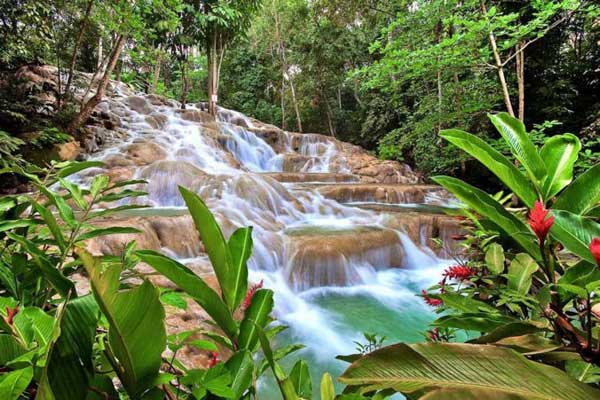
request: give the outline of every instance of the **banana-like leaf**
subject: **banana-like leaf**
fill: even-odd
[[[230,309],[233,310],[236,298],[236,294],[233,290],[234,286],[234,279],[232,275],[233,263],[231,254],[222,232],[213,215],[198,195],[180,186],[180,192],[186,204],[189,211],[210,259],[221,288],[223,298]]]
[[[215,291],[211,288],[199,277],[193,273],[190,269],[174,260],[154,251],[148,250],[140,250],[135,253],[144,262],[151,266],[178,286],[196,301],[213,319],[225,333],[230,338],[236,338],[238,330],[237,326],[225,304]]]
[[[532,275],[538,270],[539,266],[528,254],[520,253],[515,256],[508,268],[507,281],[509,289],[515,290],[517,292],[522,295],[526,295],[528,293],[532,283]]]
[[[6,365],[10,361],[26,353],[27,350],[20,344],[14,336],[6,334],[0,334],[0,365]]]
[[[485,256],[485,260],[487,268],[491,273],[496,275],[500,274],[504,272],[505,264],[504,266],[505,258],[504,251],[501,245],[497,243],[491,243],[486,249]]]
[[[458,179],[446,176],[437,176],[432,178],[437,183],[441,185],[448,190],[460,200],[482,216],[490,220],[496,225],[503,230],[507,237],[512,239],[517,242],[520,246],[537,260],[541,260],[541,254],[534,237],[529,230],[525,223],[509,212],[498,202],[489,195],[481,190]]]
[[[445,315],[435,320],[432,324],[433,326],[466,330],[471,331],[488,332],[515,321],[514,318],[499,314],[477,313],[460,313],[462,314]]]
[[[27,367],[25,368],[5,373],[0,376],[0,398],[4,400],[17,400],[27,388],[33,377],[33,367]]]
[[[567,249],[582,258],[594,264],[595,260],[589,249],[589,245],[593,237],[600,237],[600,225],[591,219],[566,211],[553,210],[552,214],[556,218],[550,232],[553,237],[560,242]]]
[[[163,307],[159,299],[159,290],[146,280],[139,286],[124,291],[119,290],[119,280],[121,269],[117,264],[105,267],[98,258],[93,257],[82,249],[78,249],[77,253],[81,259],[90,278],[94,296],[101,310],[109,322],[108,343],[120,366],[116,371],[128,394],[132,397],[136,398],[152,387],[158,375],[161,362],[161,355],[166,346],[166,335],[164,322],[165,314]]]
[[[252,237],[252,227],[244,227],[236,230],[231,236],[227,244],[232,260],[232,277],[233,285],[232,290],[235,295],[235,300],[232,309],[236,309],[245,297],[248,285],[248,275],[247,260],[251,257],[253,244]]]
[[[516,159],[523,165],[530,175],[533,180],[542,181],[547,174],[546,167],[542,159],[535,146],[528,136],[524,125],[521,121],[505,112],[502,112],[495,115],[488,115],[491,121],[509,146]]]
[[[256,292],[253,297],[250,306],[245,312],[245,316],[240,326],[240,332],[238,340],[239,347],[243,349],[254,350],[257,344],[258,338],[258,326],[263,330],[269,321],[269,315],[273,308],[273,291],[266,289],[261,289]]]
[[[494,346],[451,343],[426,343],[410,345],[401,343],[380,349],[363,357],[352,364],[339,379],[343,384],[364,386],[363,392],[391,388],[402,393],[411,393],[434,390],[473,391],[488,396],[479,398],[508,398],[523,400],[586,400],[600,397],[600,392],[570,377],[558,369],[529,360],[513,350]]]
[[[85,399],[88,392],[89,385],[94,376],[94,368],[92,351],[98,318],[98,307],[93,296],[84,296],[67,302],[60,323],[60,335],[53,345],[53,349],[45,367],[45,374],[51,391],[55,399]]]
[[[552,209],[566,210],[579,215],[585,214],[589,210],[596,206],[600,201],[600,164],[597,164],[576,178],[558,197],[552,206]]]
[[[564,134],[551,137],[546,141],[541,150],[540,154],[546,166],[548,173],[542,184],[542,191],[544,195],[544,199],[549,199],[558,193],[573,180],[573,169],[581,148],[581,144],[578,138],[571,134]]]
[[[531,209],[538,198],[535,188],[531,183],[515,165],[503,155],[478,137],[463,131],[455,129],[441,131],[440,136],[452,143],[478,160],[492,172]]]
[[[480,344],[484,344],[497,342],[508,337],[525,335],[528,334],[541,332],[545,330],[545,329],[535,324],[525,321],[515,321],[501,326],[492,330],[488,333],[470,341],[468,343]]]

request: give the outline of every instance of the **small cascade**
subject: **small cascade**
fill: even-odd
[[[219,109],[216,120],[206,113],[202,104],[189,106],[181,111],[179,103],[154,96],[137,96],[122,90],[101,105],[101,114],[118,122],[111,144],[89,156],[106,162],[104,171],[115,181],[127,179],[146,179],[148,195],[135,200],[152,208],[124,214],[108,222],[141,228],[143,234],[113,235],[92,244],[98,253],[118,253],[128,241],[135,239],[141,246],[162,251],[189,265],[206,265],[206,258],[177,186],[189,188],[201,196],[218,219],[226,237],[240,226],[253,225],[254,251],[249,263],[252,280],[261,280],[275,291],[277,317],[292,327],[290,340],[298,340],[306,344],[317,343],[338,354],[352,351],[352,340],[359,340],[361,330],[371,330],[347,314],[350,303],[368,313],[387,313],[401,321],[404,311],[416,312],[414,323],[418,330],[429,317],[414,294],[424,285],[435,282],[434,277],[446,263],[438,255],[449,257],[456,248],[434,249],[434,237],[449,241],[461,228],[432,207],[447,206],[451,200],[439,187],[416,184],[419,179],[407,166],[378,160],[356,147],[323,135],[286,132],[252,119],[232,110]],[[82,174],[78,179],[85,183],[91,178]],[[408,339],[415,337],[411,330]]]

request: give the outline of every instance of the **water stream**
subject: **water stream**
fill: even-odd
[[[183,214],[183,202],[178,193],[178,184],[198,192],[220,221],[226,236],[239,226],[253,225],[254,252],[249,264],[251,270],[250,279],[274,290],[276,307],[275,314],[279,322],[290,326],[278,343],[302,343],[307,347],[291,358],[286,365],[301,356],[312,362],[315,379],[326,369],[337,376],[346,364],[335,360],[336,355],[354,353],[355,341],[363,341],[362,332],[366,331],[388,336],[387,344],[397,341],[415,342],[419,340],[433,314],[415,294],[438,280],[441,270],[449,261],[439,258],[427,245],[428,225],[416,226],[413,236],[404,227],[403,206],[410,204],[410,211],[423,207],[428,212],[445,201],[433,191],[389,198],[382,205],[369,194],[357,199],[355,194],[378,190],[359,183],[360,177],[354,176],[337,141],[318,135],[277,132],[277,141],[269,143],[257,127],[259,123],[233,111],[221,109],[216,122],[207,120],[199,108],[193,105],[181,112],[177,103],[156,102],[152,98],[117,96],[102,104],[102,112],[118,117],[121,135],[89,158],[104,160],[108,165],[105,171],[114,179],[142,178],[148,180],[147,195],[139,201],[154,207],[144,211],[145,215],[161,216],[166,209]],[[198,249],[188,246],[185,250],[163,246],[162,250],[186,263],[207,259]],[[326,194],[341,189],[352,189],[353,196]],[[181,228],[181,239],[194,234]],[[413,193],[402,186],[402,193]]]

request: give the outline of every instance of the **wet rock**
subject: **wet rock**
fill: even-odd
[[[94,224],[97,228],[117,226],[120,227],[132,227],[140,230],[140,233],[115,234],[94,238],[87,243],[87,248],[92,254],[97,256],[104,255],[121,255],[129,242],[136,241],[138,249],[160,250],[161,244],[159,239],[150,222],[140,218],[133,217],[124,219],[110,218]]]
[[[149,102],[143,97],[137,96],[130,96],[124,99],[124,103],[131,109],[141,114],[150,114],[153,112],[153,108]]]
[[[148,219],[153,229],[156,233],[163,248],[167,248],[171,252],[175,254],[178,258],[189,258],[196,257],[204,253],[204,247],[200,240],[193,221],[190,215],[175,216],[165,217],[155,216]],[[202,268],[206,267],[203,264]]]
[[[202,123],[214,122],[214,117],[208,113],[203,111],[190,109],[184,110],[178,110],[176,111],[182,119],[195,122]]]
[[[412,203],[426,203],[428,194],[441,192],[440,187],[432,185],[407,185],[365,184],[349,184],[347,185],[328,185],[322,186],[317,189],[323,196],[343,203],[356,202],[403,203],[401,204]]]
[[[392,267],[401,267],[403,263],[403,249],[398,234],[392,230],[372,227],[358,227],[338,230],[320,227],[309,227],[296,231],[286,231],[287,237],[286,242],[288,263],[286,269],[287,280],[295,290],[301,291],[312,287],[329,286],[345,286],[362,283],[364,269],[376,270]]]
[[[126,148],[126,152],[135,164],[139,165],[143,165],[150,164],[157,161],[165,159],[167,155],[166,151],[161,147],[157,144],[153,142],[142,142],[138,143],[134,143],[130,145]]]
[[[81,154],[81,149],[78,143],[72,140],[65,143],[57,144],[54,145],[53,150],[57,155],[59,160],[65,161],[70,160],[74,160]]]
[[[166,115],[164,114],[158,113],[154,113],[145,117],[146,122],[153,128],[156,129],[160,129],[164,128],[166,124],[168,119]]]

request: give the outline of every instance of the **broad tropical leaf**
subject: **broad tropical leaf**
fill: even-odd
[[[595,260],[589,249],[589,245],[593,237],[600,237],[600,225],[591,219],[566,211],[553,210],[552,214],[556,218],[550,232],[553,237],[561,243],[566,248],[580,257],[594,264]]]
[[[485,256],[485,260],[487,268],[491,273],[497,275],[503,273],[505,267],[504,263],[505,259],[504,251],[501,245],[497,243],[491,243],[486,249]]]
[[[232,275],[233,263],[230,252],[221,230],[214,217],[210,211],[199,196],[192,192],[180,186],[180,192],[186,204],[195,224],[210,260],[221,287],[223,297],[230,310],[234,309],[236,294],[233,290],[234,284]]]
[[[142,261],[148,264],[170,280],[195,300],[213,319],[225,333],[229,338],[236,338],[238,330],[237,326],[225,304],[215,291],[211,288],[199,277],[193,273],[190,269],[174,260],[159,253],[149,250],[143,250],[135,252]]]
[[[516,255],[509,266],[507,275],[508,287],[522,295],[526,295],[528,293],[532,283],[532,275],[538,270],[539,266],[528,254],[521,253]]]
[[[585,214],[589,210],[596,206],[600,201],[600,164],[597,164],[578,177],[561,193],[552,206],[552,209],[566,210],[579,215]]]
[[[540,154],[546,166],[548,174],[544,180],[542,186],[542,191],[544,195],[544,199],[549,199],[558,193],[573,180],[573,169],[581,148],[581,144],[578,138],[571,134],[564,134],[551,137],[546,141],[541,150]],[[531,208],[532,205],[527,205]]]
[[[123,291],[119,290],[119,279],[121,268],[115,264],[104,268],[99,259],[94,258],[85,251],[78,249],[77,253],[82,260],[90,278],[94,296],[101,310],[109,322],[108,342],[121,367],[117,372],[126,390],[131,397],[138,397],[151,387],[158,374],[161,363],[161,354],[166,347],[166,335],[164,322],[165,316],[164,310],[159,298],[159,291],[150,282],[145,281],[139,286]]]
[[[27,367],[19,370],[4,373],[0,377],[0,398],[4,400],[17,400],[26,389],[33,378],[33,367]]]
[[[291,371],[289,378],[293,384],[296,392],[300,397],[307,399],[312,399],[312,383],[309,369],[308,365],[305,361],[301,359],[296,362]]]
[[[490,396],[497,394],[500,399],[511,395],[513,399],[526,400],[586,400],[600,397],[600,392],[570,377],[558,369],[532,361],[510,349],[486,345],[435,343],[428,343],[409,345],[401,343],[380,349],[363,357],[352,364],[340,378],[341,382],[348,385],[364,385],[363,392],[391,388],[399,392],[410,393],[432,390],[475,390]]]
[[[542,181],[547,173],[545,165],[533,142],[531,141],[523,123],[519,120],[511,116],[505,112],[494,115],[489,115],[490,119],[509,146],[513,154],[516,158],[525,168],[534,180]]]
[[[538,198],[535,188],[531,183],[511,161],[484,141],[476,136],[460,130],[454,129],[441,131],[440,136],[452,143],[478,160],[492,172],[531,209]]]
[[[246,310],[244,318],[240,326],[240,334],[238,340],[240,348],[252,351],[254,350],[258,341],[258,331],[257,327],[264,328],[269,321],[269,315],[273,308],[273,291],[266,289],[261,289],[256,292],[253,297],[249,308]]]
[[[230,237],[227,245],[231,254],[232,262],[232,277],[233,285],[232,290],[235,295],[235,300],[232,309],[236,309],[245,297],[248,285],[248,275],[247,262],[252,253],[253,242],[252,239],[252,227],[244,227],[236,230]]]
[[[241,350],[236,353],[227,361],[226,366],[232,377],[231,390],[233,391],[234,395],[233,399],[241,399],[244,392],[249,388],[252,382],[254,367],[254,363],[251,356],[251,353],[245,350]]]
[[[445,176],[439,176],[431,178],[437,183],[443,186],[453,194],[460,200],[482,216],[490,220],[503,230],[507,237],[513,239],[526,251],[537,259],[541,259],[541,254],[534,238],[525,223],[509,212],[498,202],[488,194],[481,190],[458,179]]]
[[[59,336],[56,340],[45,368],[45,374],[49,387],[55,399],[85,399],[88,393],[89,384],[93,381],[94,371],[92,348],[94,343],[98,316],[98,307],[92,295],[68,301],[65,306],[64,312],[60,320]]]

